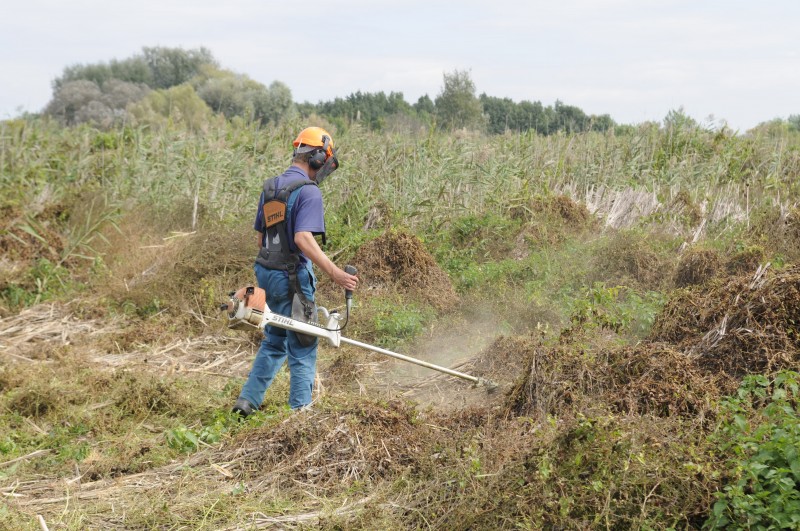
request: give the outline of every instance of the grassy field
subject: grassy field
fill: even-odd
[[[346,335],[497,381],[495,392],[351,347],[321,347],[314,407],[297,415],[287,409],[288,373],[280,373],[260,412],[242,423],[228,415],[257,349],[259,335],[227,330],[217,308],[230,290],[253,281],[254,240],[252,222],[261,181],[284,170],[298,122],[263,130],[242,122],[213,122],[202,133],[129,127],[103,132],[86,127],[64,128],[42,120],[0,122],[0,349],[0,528],[39,530],[39,516],[52,529],[468,528],[483,529],[648,529],[800,525],[800,424],[797,413],[800,304],[800,135],[765,129],[742,136],[690,125],[643,124],[627,132],[548,136],[426,132],[382,134],[352,128],[334,133],[344,166],[323,184],[330,257],[358,266],[362,283]],[[317,297],[327,308],[342,307],[344,294],[321,277]]]

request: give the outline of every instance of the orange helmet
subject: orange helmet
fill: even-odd
[[[325,130],[319,127],[308,127],[300,132],[293,143],[296,153],[303,153],[316,150],[320,147],[324,151],[326,159],[333,155],[334,143],[330,134]]]

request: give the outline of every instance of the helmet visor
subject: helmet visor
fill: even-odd
[[[326,161],[323,165],[317,172],[315,176],[316,185],[320,185],[324,179],[328,176],[334,171],[339,168],[340,164],[336,155],[338,149],[333,149],[331,155],[327,157]]]

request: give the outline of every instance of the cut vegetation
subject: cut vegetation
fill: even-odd
[[[800,499],[798,393],[800,361],[800,232],[798,226],[800,135],[709,131],[692,124],[575,134],[437,135],[371,132],[356,126],[335,130],[343,168],[322,186],[327,212],[329,255],[358,267],[362,281],[347,335],[497,382],[493,395],[459,380],[350,347],[322,348],[313,409],[295,414],[287,409],[288,375],[281,371],[260,411],[242,423],[229,413],[261,338],[226,328],[217,308],[230,290],[252,281],[255,252],[251,223],[262,179],[281,170],[299,121],[268,128],[222,121],[197,134],[179,125],[122,127],[102,132],[87,126],[65,128],[44,119],[0,121],[0,250],[0,528],[39,530],[38,515],[53,529],[469,528],[476,529],[638,529],[797,526]],[[329,309],[344,303],[341,291],[321,277],[317,296]]]

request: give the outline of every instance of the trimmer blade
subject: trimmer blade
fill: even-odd
[[[486,387],[487,393],[492,393],[496,392],[499,388],[499,384],[490,380],[482,378],[478,378],[477,386],[478,385]]]

